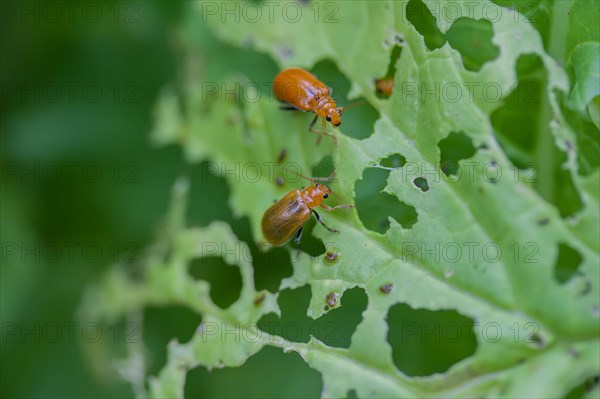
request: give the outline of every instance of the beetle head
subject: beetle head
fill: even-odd
[[[341,125],[341,121],[340,117],[342,113],[342,108],[330,108],[328,111],[328,115],[326,116],[326,120],[331,123],[334,127],[339,127],[337,126]]]
[[[331,193],[332,195],[332,192],[330,188],[326,185],[324,184],[316,183],[315,186],[318,190],[319,189],[324,199],[328,198]]]

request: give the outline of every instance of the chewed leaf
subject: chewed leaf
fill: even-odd
[[[83,312],[111,320],[150,304],[179,302],[202,314],[202,322],[189,342],[169,344],[167,365],[150,382],[152,396],[183,396],[186,372],[192,367],[237,367],[266,345],[296,352],[323,377],[323,397],[471,397],[562,396],[599,373],[600,263],[599,168],[597,142],[588,118],[565,102],[570,94],[584,104],[596,92],[590,88],[593,43],[572,48],[571,59],[578,77],[573,87],[564,68],[548,53],[537,27],[516,10],[482,0],[474,8],[472,2],[411,1],[292,2],[296,17],[273,11],[269,2],[252,3],[252,10],[270,17],[224,23],[217,2],[192,3],[181,31],[185,53],[184,89],[164,91],[158,102],[153,138],[158,144],[178,143],[190,163],[205,162],[207,174],[223,176],[230,189],[229,205],[236,218],[247,218],[254,253],[264,250],[261,223],[265,210],[287,193],[308,184],[296,174],[325,176],[336,169],[330,204],[353,203],[357,208],[319,212],[328,229],[309,220],[298,250],[288,244],[292,268],[274,293],[255,290],[252,251],[221,221],[202,228],[186,226],[185,185],[177,184],[168,226],[161,241],[150,251],[139,281],[116,267],[90,294]],[[313,115],[280,110],[270,91],[274,70],[257,52],[267,53],[279,67],[295,66],[311,69],[319,60],[330,59],[352,84],[348,97],[363,97],[379,115],[375,123],[352,119],[366,134],[344,135],[344,125],[334,131],[338,145],[326,138],[319,146],[307,129]],[[345,328],[347,346],[332,345],[337,337],[303,331],[296,339],[259,328],[267,324],[262,316],[288,315],[278,301],[278,291],[310,287],[310,300],[296,307],[316,322],[338,314],[357,290],[367,298]],[[232,305],[219,307],[211,299],[211,286],[205,281],[195,281],[187,271],[194,258],[220,257],[225,264],[239,268],[242,288]],[[262,68],[221,67],[213,54],[221,47],[230,58],[257,57]],[[395,70],[390,96],[376,96],[374,81]],[[426,351],[439,347],[453,353],[434,365],[425,363]],[[516,97],[531,83],[533,104]],[[469,45],[482,45],[486,54],[478,54]],[[391,51],[401,55],[389,69]],[[480,32],[465,43],[469,31]],[[427,343],[432,330],[436,344]],[[431,31],[439,40],[432,45]]]

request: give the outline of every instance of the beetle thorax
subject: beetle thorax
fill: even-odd
[[[312,209],[313,208],[320,206],[323,200],[323,193],[320,187],[311,186],[306,188],[301,191],[301,197],[306,206]]]
[[[335,110],[336,108],[336,104],[331,97],[327,96],[323,96],[318,99],[314,105],[314,111],[318,116],[324,117],[330,114],[332,109]]]

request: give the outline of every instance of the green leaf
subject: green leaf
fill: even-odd
[[[588,105],[592,99],[600,94],[600,28],[596,18],[600,13],[600,2],[577,0],[571,2],[568,18],[569,22],[569,28],[567,40],[567,66],[574,69],[575,79],[570,98],[577,107],[581,109]]]
[[[271,19],[227,23],[209,13],[205,3],[192,3],[182,31],[186,62],[182,88],[166,90],[158,100],[153,138],[159,144],[179,143],[191,163],[206,161],[211,173],[224,176],[231,190],[229,205],[237,218],[248,217],[252,239],[262,249],[261,219],[264,212],[278,198],[306,183],[283,173],[283,167],[292,164],[306,175],[330,154],[338,174],[332,188],[346,202],[356,203],[361,194],[377,205],[378,193],[358,192],[375,186],[358,184],[372,168],[388,173],[383,192],[416,212],[416,222],[407,228],[381,203],[378,210],[388,211],[389,228],[383,232],[368,230],[359,209],[322,212],[324,222],[340,231],[337,235],[317,225],[311,233],[340,259],[332,264],[323,255],[307,256],[308,248],[292,259],[293,274],[282,281],[278,291],[310,285],[311,297],[306,313],[314,320],[344,305],[344,291],[357,286],[367,293],[368,305],[347,349],[331,347],[313,337],[307,342],[296,342],[262,331],[255,325],[266,313],[280,313],[276,294],[255,291],[252,260],[242,255],[250,250],[222,221],[203,228],[185,226],[187,179],[175,185],[173,204],[162,238],[148,252],[141,280],[132,279],[118,266],[91,292],[81,308],[82,316],[110,321],[153,304],[181,303],[200,313],[204,320],[188,343],[170,343],[167,363],[157,377],[150,378],[150,391],[153,397],[183,397],[186,371],[194,367],[236,367],[266,345],[296,352],[323,377],[323,397],[344,397],[354,390],[359,397],[557,397],[599,373],[600,341],[599,171],[592,152],[586,175],[579,172],[579,137],[571,128],[582,114],[563,114],[560,98],[570,91],[567,73],[547,54],[537,30],[515,11],[500,7],[497,19],[464,1],[453,2],[458,14],[437,19],[438,30],[446,34],[462,16],[490,22],[493,31],[492,44],[500,50],[486,58],[477,72],[463,67],[464,55],[447,43],[431,52],[405,13],[406,2],[330,2],[334,24],[314,16],[319,4],[299,5],[303,16],[293,23],[278,13]],[[344,134],[345,124],[335,131],[339,146],[326,138],[318,147],[307,128],[311,115],[282,112],[268,91],[273,73],[230,66],[218,72],[219,60],[205,56],[220,46],[246,48],[239,54],[256,51],[268,53],[281,68],[294,65],[310,69],[322,58],[330,58],[351,83],[350,97],[363,97],[380,115],[365,139],[357,140]],[[547,76],[536,117],[555,123],[539,124],[535,133],[540,141],[534,146],[540,162],[558,150],[566,155],[558,165],[571,182],[582,206],[568,219],[543,195],[554,180],[533,186],[500,145],[490,116],[503,104],[480,91],[469,92],[469,87],[497,87],[503,102],[518,84],[517,63],[524,54],[536,54]],[[478,350],[443,373],[411,378],[394,364],[387,317],[390,307],[400,302],[414,309],[453,310],[473,320]],[[208,283],[190,278],[186,267],[193,258],[218,256],[241,269],[242,289],[238,301],[222,310],[210,300]],[[374,79],[385,74],[392,42],[402,44],[392,96],[386,100],[375,97]],[[442,169],[440,143],[454,132],[464,134],[469,141],[451,141],[453,157],[462,154],[456,174],[447,176]],[[555,269],[563,242],[580,257],[576,272],[565,282],[556,280]],[[455,87],[465,96],[451,97],[436,87]],[[205,22],[224,44],[204,33],[197,21]],[[236,340],[217,334],[224,330],[248,338]],[[383,160],[400,155],[406,161],[390,165]],[[223,88],[237,88],[241,96],[223,95]],[[435,17],[436,2],[425,1],[425,5]],[[256,5],[267,15],[269,4]],[[285,161],[277,160],[285,148]],[[550,163],[547,170],[554,171],[557,164]]]

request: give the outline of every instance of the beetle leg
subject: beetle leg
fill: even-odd
[[[295,244],[299,245],[302,236],[303,230],[303,226],[301,226],[298,230],[298,231],[294,240]]]
[[[321,219],[319,214],[313,209],[312,210],[312,211],[315,215],[317,219],[318,222],[324,227],[331,232],[335,233],[339,233],[339,231],[335,229],[333,229],[324,224],[324,223]]]
[[[333,211],[337,209],[352,208],[354,208],[354,205],[350,204],[347,204],[337,205],[333,207],[329,207],[331,206],[325,204],[321,204],[320,206],[328,211]]]
[[[309,180],[329,182],[336,176],[337,172],[338,171],[334,169],[331,174],[327,177],[314,177]]]
[[[294,107],[289,105],[282,105],[279,108],[280,110],[293,111],[298,109]]]
[[[315,117],[309,126],[309,131],[312,133],[320,135],[318,139],[317,140],[317,145],[319,144],[323,136],[330,136],[333,140],[336,146],[337,146],[337,138],[332,134],[327,132],[326,127],[326,121],[325,117],[322,117],[322,127],[321,131],[316,131],[315,132],[314,127],[319,117],[318,115],[315,115]]]
[[[315,114],[315,116],[310,125],[309,126],[309,131],[311,131],[313,133],[320,134],[320,132],[316,132],[313,130],[314,126],[315,125],[318,118],[318,115]]]

